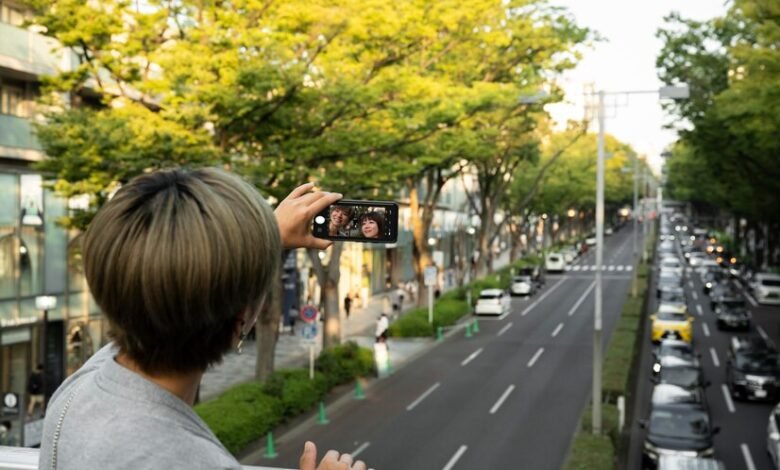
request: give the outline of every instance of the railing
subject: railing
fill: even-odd
[[[53,74],[59,69],[69,69],[73,65],[66,62],[72,59],[71,55],[64,52],[57,40],[5,23],[0,23],[0,65],[35,75],[48,75]]]
[[[39,451],[35,449],[15,447],[6,447],[0,446],[0,470],[38,470],[38,457]],[[246,470],[290,470],[272,467],[242,466]]]
[[[41,147],[35,135],[31,122],[27,119],[9,115],[4,115],[0,114],[0,146],[37,150],[41,150]]]

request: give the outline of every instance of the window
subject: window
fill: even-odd
[[[5,84],[0,87],[0,113],[23,117],[29,117],[29,109],[27,101],[25,99],[25,93],[24,88]]]
[[[0,5],[0,21],[6,23],[16,26],[22,26],[25,20],[25,14],[23,9],[19,6],[11,5],[6,2],[2,2]]]

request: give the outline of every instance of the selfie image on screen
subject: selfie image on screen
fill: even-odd
[[[341,206],[337,205],[330,208],[330,213],[328,229],[328,235],[332,236],[369,239],[380,239],[384,237],[387,228],[386,219],[386,208],[382,207],[362,206]]]

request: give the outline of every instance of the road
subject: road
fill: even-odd
[[[559,469],[563,465],[581,414],[591,395],[594,255],[592,250],[565,273],[548,276],[545,288],[529,299],[513,299],[511,312],[502,318],[481,320],[479,333],[468,339],[462,334],[453,335],[392,376],[377,383],[365,400],[352,402],[329,415],[330,425],[310,427],[299,439],[277,442],[278,459],[245,463],[295,468],[304,439],[313,440],[322,451],[332,448],[356,454],[373,468],[410,470],[500,468]],[[629,290],[631,277],[631,228],[627,227],[606,239],[604,285],[604,342],[608,341]]]
[[[712,383],[706,390],[713,426],[720,426],[720,432],[715,438],[715,457],[723,462],[728,470],[743,469],[752,470],[773,468],[766,450],[767,421],[774,404],[734,401],[725,391],[725,366],[727,358],[728,343],[734,334],[748,334],[741,332],[721,331],[717,329],[714,315],[711,310],[709,297],[703,293],[703,287],[698,274],[686,268],[685,285],[689,311],[695,316],[694,331],[694,346],[701,355],[704,377]],[[649,336],[643,339],[643,352],[636,400],[637,418],[646,418],[649,413],[649,404],[652,391],[651,374],[651,344]],[[748,297],[754,320],[751,333],[767,335],[776,343],[780,337],[780,308],[756,305],[754,298]],[[633,469],[641,469],[641,455],[644,433],[634,422],[629,458]],[[653,297],[650,312],[655,311],[658,302]]]

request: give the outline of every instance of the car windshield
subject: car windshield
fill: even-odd
[[[762,286],[773,287],[780,287],[780,280],[772,279],[766,279],[761,282]]]
[[[693,439],[700,438],[709,434],[709,419],[706,413],[697,409],[682,408],[676,409],[662,409],[653,411],[650,418],[649,430],[651,434],[659,436],[686,439]]]
[[[659,356],[670,356],[677,357],[685,359],[693,357],[693,352],[690,346],[686,344],[666,344],[662,343],[659,349]]]
[[[778,355],[773,353],[744,353],[736,355],[736,364],[738,369],[747,373],[778,373]]]
[[[745,301],[741,299],[734,299],[732,300],[724,300],[722,303],[726,308],[736,310],[744,310],[748,307]]]
[[[515,282],[530,282],[531,279],[530,276],[517,276],[512,280]]]
[[[700,376],[699,370],[695,367],[662,367],[660,375],[660,382],[677,385],[685,388],[689,388],[699,386],[700,384],[699,376]]]
[[[674,321],[683,322],[687,320],[687,316],[685,313],[670,311],[661,311],[657,313],[657,319],[665,321]]]
[[[550,256],[549,255],[548,260],[552,262],[557,262],[559,261],[559,257],[555,256]]]
[[[680,282],[678,277],[674,276],[666,275],[662,275],[659,279],[659,284],[670,285],[679,285]]]
[[[684,303],[685,301],[684,295],[682,290],[663,290],[660,299],[664,302],[679,303]]]

